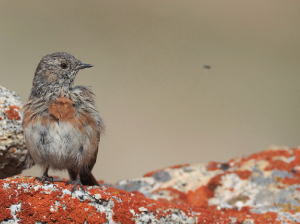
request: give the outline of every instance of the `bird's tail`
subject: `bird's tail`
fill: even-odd
[[[97,181],[96,179],[91,172],[90,172],[88,176],[87,177],[85,176],[80,175],[80,179],[83,185],[93,186],[96,185],[96,186],[100,186],[100,185]],[[70,180],[75,180],[77,176],[76,172],[75,172],[72,170],[68,169],[68,173],[70,178]]]
[[[95,185],[99,186],[100,185],[91,172],[90,172],[89,176],[85,179],[81,178],[82,184],[85,185],[93,186]]]

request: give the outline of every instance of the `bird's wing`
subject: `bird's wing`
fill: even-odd
[[[104,131],[104,125],[95,104],[94,98],[95,96],[92,91],[88,88],[83,86],[76,86],[73,90],[74,99],[72,99],[74,103],[74,107],[76,108],[78,114],[77,115],[79,122],[85,121],[83,123],[87,124],[91,129],[85,130],[88,132],[92,131],[94,133],[86,133],[91,138],[96,138],[91,142],[95,142],[94,147],[96,147],[96,150],[93,150],[94,154],[88,166],[81,169],[80,174],[80,178],[88,182],[93,179],[91,172],[96,162],[98,151],[98,147],[100,140],[100,136]],[[69,174],[73,172],[69,171]],[[74,176],[73,174],[69,177]]]

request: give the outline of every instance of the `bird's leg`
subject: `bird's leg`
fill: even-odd
[[[79,185],[81,189],[85,192],[84,187],[80,179],[79,172],[77,172],[76,179],[74,180],[68,180],[66,183],[66,185],[73,184],[72,192],[70,193],[72,193],[77,190],[77,185]]]
[[[54,183],[53,177],[49,177],[48,175],[48,171],[50,166],[47,166],[44,172],[42,177],[36,177],[35,179],[40,181],[44,184],[48,183],[47,182],[55,184]]]

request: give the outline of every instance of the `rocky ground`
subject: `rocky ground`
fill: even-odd
[[[213,162],[205,164],[184,165],[171,167],[149,173],[141,178],[121,181],[113,185],[105,184],[101,181],[102,186],[87,187],[86,192],[77,191],[71,195],[71,186],[65,186],[63,180],[57,180],[54,184],[44,185],[32,177],[16,176],[9,178],[0,181],[0,217],[1,223],[47,223],[186,223],[190,224],[195,223],[300,223],[300,149],[274,148],[246,157],[239,157],[231,160],[226,163],[219,163]]]

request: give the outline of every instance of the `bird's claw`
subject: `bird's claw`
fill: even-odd
[[[83,192],[85,192],[84,187],[79,177],[74,180],[68,180],[66,183],[66,185],[72,184],[73,186],[71,193],[75,193],[73,192],[77,190],[77,185],[79,185]]]
[[[41,177],[36,177],[35,180],[39,180],[40,181],[44,184],[48,184],[49,183],[47,182],[52,183],[54,184],[54,180],[53,177],[49,177],[47,174],[43,174],[43,176]]]

